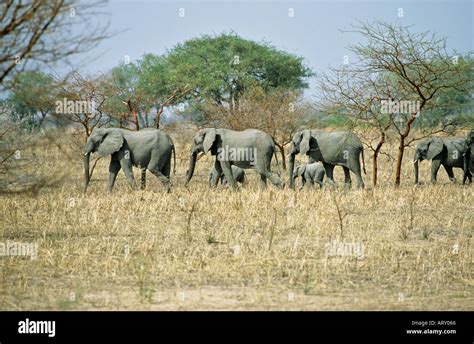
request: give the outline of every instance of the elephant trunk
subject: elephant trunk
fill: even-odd
[[[189,183],[192,177],[193,176],[197,158],[197,152],[193,152],[190,157],[189,163],[189,167],[187,173],[186,179],[185,186]]]
[[[90,157],[90,153],[86,153],[84,156],[83,160],[84,170],[84,191],[85,193],[89,184],[90,178],[89,169]]]
[[[290,154],[289,159],[289,165],[288,169],[289,173],[289,187],[292,189],[294,189],[295,184],[294,179],[294,170],[295,158],[295,154]]]
[[[86,192],[88,186],[90,181],[90,175],[89,171],[90,157],[91,154],[94,149],[94,145],[91,140],[88,140],[86,144],[85,149],[83,160],[84,170],[84,182],[85,180],[84,188],[84,192]]]
[[[418,177],[419,179],[419,160],[416,156],[416,160],[414,160],[414,166],[415,180],[415,184],[418,184],[419,180]]]

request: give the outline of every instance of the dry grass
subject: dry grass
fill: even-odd
[[[451,185],[441,169],[438,185],[414,188],[410,159],[414,153],[409,151],[404,165],[402,188],[394,189],[391,185],[393,174],[388,161],[382,161],[380,187],[371,189],[369,160],[367,155],[366,191],[320,190],[297,192],[270,187],[262,192],[258,191],[257,176],[250,174],[250,182],[235,194],[223,187],[211,192],[207,185],[207,174],[212,160],[208,156],[198,162],[196,176],[187,189],[181,186],[187,163],[180,160],[172,194],[166,194],[157,180],[149,174],[147,191],[130,191],[121,172],[112,195],[106,193],[107,161],[103,159],[98,163],[91,186],[86,195],[82,193],[82,174],[80,158],[69,161],[58,147],[52,146],[46,150],[36,145],[36,152],[44,158],[44,163],[34,167],[38,174],[67,176],[59,185],[42,190],[36,195],[0,196],[0,241],[33,242],[39,245],[38,257],[35,261],[24,257],[0,257],[0,308],[4,310],[73,309],[201,309],[344,310],[474,310],[473,247],[473,186]],[[328,255],[327,244],[333,241],[363,245],[364,257]],[[423,180],[428,181],[430,164],[424,163],[420,171]],[[66,143],[61,147],[74,157],[74,146]],[[342,169],[336,169],[336,179],[342,187]],[[186,147],[178,145],[179,156],[187,156]]]

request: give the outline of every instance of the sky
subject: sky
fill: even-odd
[[[329,66],[341,64],[345,55],[351,58],[346,46],[359,42],[361,38],[357,34],[340,32],[348,29],[359,20],[364,21],[382,20],[403,25],[412,25],[412,31],[423,31],[430,30],[447,39],[448,51],[455,49],[461,54],[473,50],[474,24],[473,0],[388,1],[329,1],[301,0],[297,1],[247,0],[202,1],[156,0],[136,1],[110,0],[103,15],[96,20],[108,20],[114,36],[102,42],[98,47],[79,56],[76,60],[81,70],[91,73],[108,71],[129,56],[133,62],[146,53],[162,54],[177,44],[201,35],[217,35],[223,32],[234,32],[244,38],[269,43],[277,48],[302,57],[307,65],[316,73],[326,71]],[[310,82],[309,94],[315,91],[315,82]],[[403,9],[403,16],[399,16],[400,8]]]

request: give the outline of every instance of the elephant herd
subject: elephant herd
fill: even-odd
[[[199,131],[193,139],[185,185],[192,180],[199,153],[210,154],[216,157],[208,179],[211,188],[215,188],[220,182],[236,189],[238,183],[245,183],[245,169],[253,169],[260,175],[260,188],[266,188],[267,179],[279,189],[285,186],[279,175],[271,171],[271,163],[274,156],[277,160],[275,140],[268,134],[260,130],[252,129],[237,131],[228,129],[206,128]],[[136,188],[132,168],[137,167],[142,170],[141,187],[145,187],[147,170],[157,177],[169,193],[171,188],[170,176],[172,154],[174,158],[174,172],[176,164],[175,149],[171,136],[160,130],[148,128],[140,131],[132,131],[116,128],[95,128],[87,140],[84,155],[84,177],[86,190],[90,180],[89,164],[91,153],[96,152],[100,157],[110,156],[108,188],[112,191],[118,172],[122,169],[131,187]],[[346,187],[351,188],[351,172],[355,175],[358,188],[363,188],[362,170],[366,174],[364,162],[364,149],[361,141],[353,132],[343,130],[330,132],[308,129],[293,134],[289,152],[289,187],[294,188],[296,179],[300,176],[303,186],[311,187],[316,183],[322,187],[325,176],[328,184],[334,184],[333,173],[335,166],[342,166],[344,173]],[[462,168],[464,172],[463,183],[467,180],[471,183],[474,170],[474,130],[465,138],[448,138],[432,137],[417,145],[414,159],[415,183],[418,183],[418,164],[423,160],[432,160],[431,181],[435,183],[439,168],[442,164],[450,179],[454,182],[453,167]],[[308,164],[294,167],[296,154],[308,155]]]

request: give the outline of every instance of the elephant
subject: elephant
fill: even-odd
[[[326,176],[330,184],[334,185],[333,172],[335,165],[341,165],[344,171],[346,187],[351,188],[351,181],[350,170],[356,175],[358,188],[364,188],[364,184],[361,173],[360,157],[362,161],[363,171],[366,174],[364,159],[364,151],[362,143],[356,135],[349,131],[339,131],[327,132],[323,131],[306,129],[302,131],[297,132],[293,135],[289,152],[289,175],[290,187],[294,189],[294,180],[293,176],[294,170],[295,156],[299,153],[307,155],[310,163],[321,161],[324,167]]]
[[[245,181],[245,171],[241,168],[234,165],[231,166],[233,176],[236,182],[243,184]],[[214,175],[218,173],[214,167],[210,171],[208,180],[210,185],[212,186],[211,182],[214,176]],[[227,181],[223,172],[221,172],[220,175],[217,180],[221,182],[222,185],[226,185]]]
[[[323,180],[325,175],[325,168],[321,162],[310,163],[312,164],[301,165],[297,166],[294,170],[293,177],[295,179],[301,176],[302,184],[302,189],[306,184],[308,188],[313,187],[315,182],[322,188],[323,184]],[[308,182],[308,184],[305,183]]]
[[[467,135],[466,140],[467,150],[464,156],[463,167],[463,173],[464,171],[463,180],[463,184],[465,184],[467,179],[468,181],[469,179],[469,183],[472,183],[472,175],[474,175],[474,130],[471,130],[469,134]]]
[[[465,139],[461,138],[450,138],[432,137],[421,142],[416,146],[415,151],[414,160],[415,184],[419,184],[419,162],[426,160],[432,160],[431,171],[431,183],[436,183],[438,171],[442,164],[447,173],[449,178],[452,182],[456,182],[453,172],[453,167],[464,169],[464,163],[465,155],[469,149]]]
[[[84,171],[85,183],[84,192],[87,188],[90,180],[89,168],[90,154],[96,151],[101,158],[110,155],[109,175],[108,186],[109,191],[111,193],[118,173],[122,168],[130,186],[135,190],[135,183],[133,175],[132,166],[138,167],[142,169],[142,189],[145,185],[145,173],[146,169],[156,176],[164,186],[167,192],[170,192],[171,184],[170,180],[171,158],[172,153],[174,157],[174,172],[176,167],[176,160],[174,144],[169,135],[160,130],[148,128],[138,131],[133,131],[116,128],[95,128],[87,140],[85,147],[84,158]]]
[[[265,188],[267,177],[276,187],[283,188],[284,184],[276,174],[271,172],[271,163],[273,155],[276,157],[275,143],[272,137],[263,131],[255,129],[249,129],[242,131],[236,131],[229,129],[204,128],[200,130],[194,138],[185,185],[187,186],[193,175],[197,158],[197,154],[201,152],[205,154],[210,151],[215,158],[214,167],[216,172],[211,179],[211,187],[216,187],[220,173],[224,173],[226,179],[232,189],[236,189],[236,182],[232,173],[231,165],[235,165],[243,169],[254,169],[260,176],[260,189]]]

